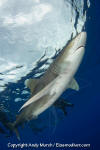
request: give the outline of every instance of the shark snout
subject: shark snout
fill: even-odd
[[[87,37],[86,32],[82,32],[78,34],[72,41],[69,45],[70,47],[70,54],[73,54],[79,50],[84,50],[84,49],[86,42],[86,35]]]
[[[80,49],[81,48],[83,48],[83,51],[86,43],[86,35],[87,37],[86,32],[81,32],[75,39],[75,48],[76,46],[75,51],[76,51]]]
[[[86,35],[87,37],[86,32],[82,32],[80,33],[73,39],[71,43],[69,43],[69,54],[67,58],[67,60],[69,60],[71,62],[76,63],[76,62],[80,64],[81,61],[84,55],[85,51],[86,37]]]

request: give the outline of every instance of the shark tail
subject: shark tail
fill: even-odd
[[[9,128],[12,132],[16,134],[18,140],[20,140],[20,135],[17,128],[14,123],[10,123],[10,121],[8,124]]]

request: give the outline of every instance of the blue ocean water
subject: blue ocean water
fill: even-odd
[[[78,143],[82,144],[87,143],[91,144],[91,147],[87,149],[95,150],[99,150],[100,144],[100,106],[99,108],[100,103],[99,98],[100,100],[100,93],[99,89],[100,81],[99,76],[100,78],[100,50],[99,39],[100,16],[99,18],[100,10],[100,2],[97,0],[95,1],[91,1],[91,6],[88,12],[87,16],[88,14],[86,25],[87,39],[86,52],[82,63],[76,75],[76,77],[80,84],[80,91],[78,92],[73,92],[67,96],[65,96],[69,93],[65,92],[62,96],[67,99],[74,104],[74,108],[72,108],[68,109],[68,115],[66,116],[61,116],[60,120],[56,113],[54,117],[52,114],[57,112],[54,111],[56,110],[51,110],[52,113],[47,112],[41,116],[42,120],[41,119],[36,123],[39,124],[43,124],[43,128],[45,128],[46,129],[40,132],[41,133],[36,134],[31,130],[28,124],[22,130],[20,127],[19,131],[21,136],[21,141],[19,142],[16,138],[15,136],[8,138],[6,138],[2,135],[0,135],[0,149],[8,149],[7,143],[41,143],[39,142],[47,143],[65,143],[69,144],[74,143]],[[23,102],[20,103],[20,106],[16,106],[16,105],[13,101],[15,95],[13,93],[13,96],[10,101],[11,110],[15,112],[21,106]],[[15,88],[16,90],[16,84],[14,84],[13,87],[10,84],[8,88],[3,94],[6,95],[9,93],[10,89]],[[19,84],[19,89],[23,88],[22,80]],[[54,118],[49,121],[48,120],[50,119],[46,119],[47,116]],[[27,95],[26,99],[27,99],[29,95]],[[56,121],[53,123],[53,119]],[[62,147],[61,150],[63,149]]]

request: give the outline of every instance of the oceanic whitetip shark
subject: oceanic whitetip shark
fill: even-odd
[[[63,92],[67,89],[71,88],[78,91],[79,89],[79,88],[78,84],[74,78],[74,76],[78,69],[82,60],[83,56],[84,56],[86,39],[86,32],[81,32],[72,40],[64,48],[56,58],[53,63],[52,63],[48,69],[40,79],[30,79],[26,81],[26,85],[30,88],[32,95],[32,97],[20,108],[20,112],[21,111],[17,117],[15,122],[12,124],[11,125],[13,130],[17,135],[18,139],[20,138],[17,129],[17,127],[22,124],[26,121],[28,121],[32,119],[36,119],[40,113],[41,114],[43,112],[56,102]]]

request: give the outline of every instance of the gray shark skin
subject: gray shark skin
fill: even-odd
[[[84,56],[86,39],[86,32],[82,32],[79,34],[71,41],[69,43],[60,53],[58,56],[50,66],[43,76],[39,79],[30,79],[26,81],[26,85],[30,88],[32,95],[32,97],[21,107],[19,111],[21,111],[17,117],[15,123],[14,121],[13,128],[16,129],[17,129],[18,126],[22,124],[26,121],[28,121],[32,119],[36,119],[40,113],[41,114],[43,112],[56,102],[56,101],[66,89],[71,88],[78,91],[79,89],[79,87],[75,79],[73,78],[79,67],[83,57]],[[19,138],[19,134],[17,134],[18,139]]]

